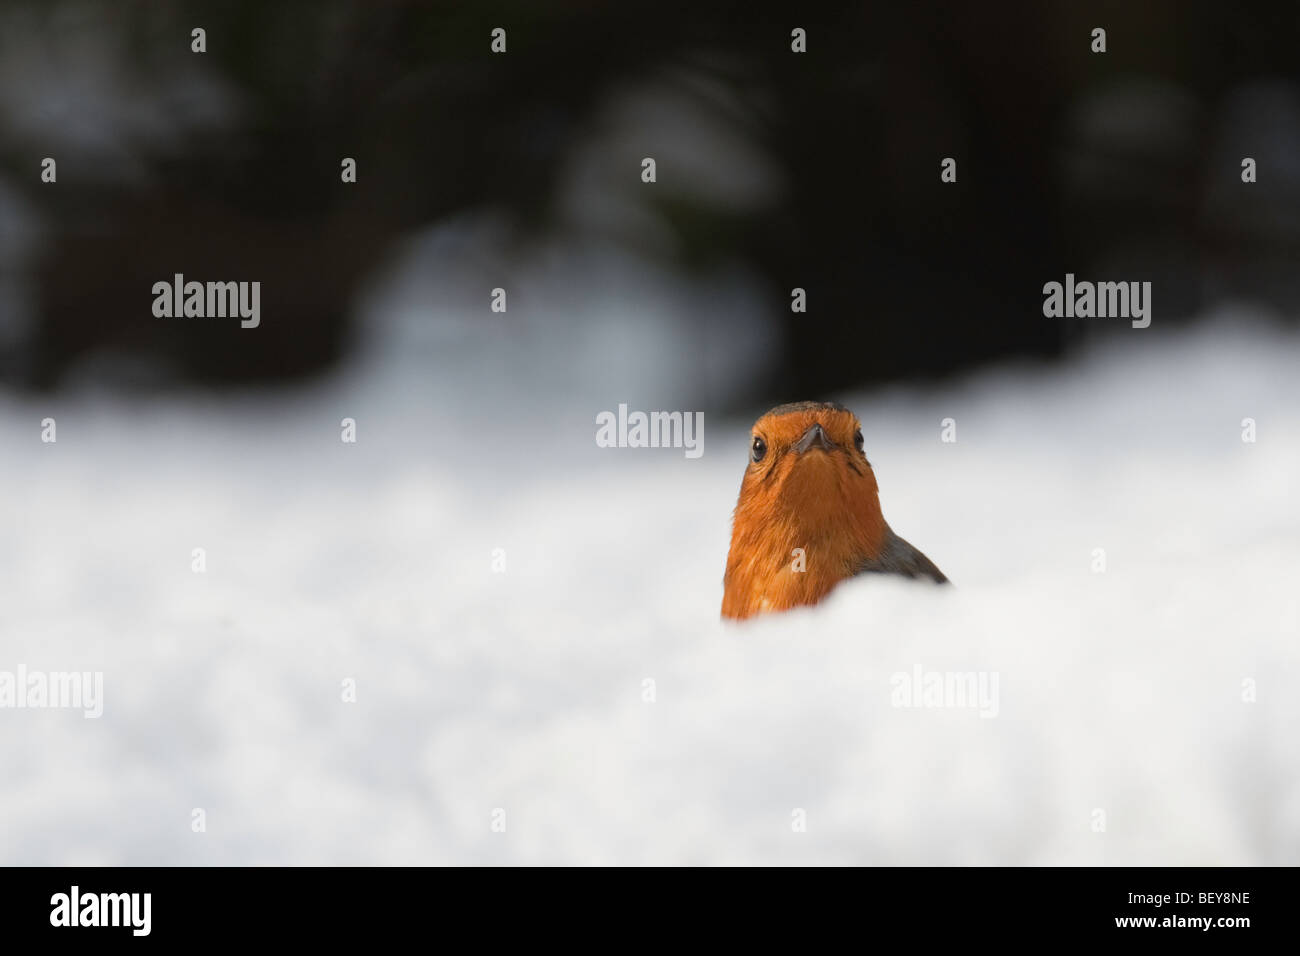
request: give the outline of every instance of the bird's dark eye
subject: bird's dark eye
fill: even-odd
[[[862,452],[864,448],[864,439],[861,430],[859,429],[855,432],[854,439],[855,447],[860,452]]]
[[[752,443],[751,454],[752,460],[757,463],[762,460],[765,455],[767,450],[767,446],[765,442],[761,437],[755,436]]]

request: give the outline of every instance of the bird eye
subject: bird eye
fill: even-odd
[[[752,460],[756,463],[762,460],[765,455],[767,450],[767,446],[764,440],[760,436],[755,436],[753,440],[751,451]]]
[[[854,439],[855,447],[860,452],[862,452],[864,448],[864,439],[861,430],[859,429],[855,432]]]

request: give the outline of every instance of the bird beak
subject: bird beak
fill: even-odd
[[[813,424],[793,446],[793,450],[799,454],[803,454],[811,448],[818,447],[825,451],[830,451],[836,447],[819,424]]]

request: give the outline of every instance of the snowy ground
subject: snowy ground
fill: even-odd
[[[1183,336],[1126,335],[1078,365],[1043,371],[1001,370],[943,390],[898,390],[843,398],[861,415],[887,518],[957,582],[951,591],[877,578],[846,585],[823,607],[737,627],[718,622],[722,569],[750,422],[706,416],[705,453],[595,448],[595,413],[608,408],[702,408],[641,402],[630,370],[589,366],[578,340],[564,344],[572,366],[458,355],[451,342],[373,350],[349,373],[305,393],[125,400],[86,387],[56,401],[1,400],[0,669],[103,670],[105,702],[100,720],[61,710],[0,710],[0,864],[634,863],[1293,864],[1300,862],[1300,661],[1296,601],[1300,561],[1300,339],[1224,318]],[[998,674],[998,710],[892,707],[892,674],[924,671]],[[39,443],[39,421],[57,418],[58,444]],[[339,442],[342,417],[358,420],[358,444]],[[939,442],[942,418],[957,420],[957,443]],[[194,547],[207,549],[207,573],[191,573]],[[1257,420],[1258,442],[1240,440],[1245,417]],[[506,573],[492,573],[493,548],[505,549]],[[206,832],[192,832],[193,808],[206,811]],[[341,700],[344,679],[356,680],[356,703]],[[1105,549],[1106,572],[1093,572],[1094,548]]]

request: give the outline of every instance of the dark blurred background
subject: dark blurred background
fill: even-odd
[[[730,408],[764,394],[803,398],[900,378],[944,376],[1007,357],[1061,358],[1094,334],[1136,334],[1125,323],[1044,319],[1041,286],[1064,276],[1153,282],[1154,332],[1230,300],[1295,317],[1300,297],[1300,14],[1295,6],[1177,3],[844,4],[837,8],[746,2],[669,8],[659,3],[252,2],[94,3],[6,0],[0,7],[0,377],[10,388],[58,389],[77,366],[111,353],[125,385],[269,382],[313,378],[345,361],[356,340],[356,297],[404,240],[437,224],[490,216],[509,247],[537,247],[579,230],[688,278],[742,268],[758,288],[775,342],[766,359],[712,398]],[[194,279],[262,281],[262,327],[249,333],[235,323],[154,319],[151,286],[179,271]],[[613,139],[601,176],[584,184],[584,150]],[[746,326],[730,315],[722,339],[701,330],[700,348],[724,349]],[[672,115],[652,128],[638,125],[648,102]],[[657,183],[640,184],[640,157],[657,157]],[[601,203],[612,180],[638,205]],[[340,182],[341,158],[357,159],[358,183]],[[940,183],[942,158],[958,160],[958,182]],[[39,181],[45,156],[57,159],[57,185]],[[1241,183],[1241,159],[1258,161],[1258,183]],[[790,289],[807,290],[807,313],[790,312]],[[507,53],[490,52],[492,28],[507,29]],[[791,53],[792,28],[806,29],[808,53]],[[512,303],[500,324],[526,321],[527,305]],[[1093,27],[1107,30],[1107,53],[1090,52]],[[191,53],[192,28],[205,29],[207,53]],[[705,153],[712,169],[674,159]],[[426,321],[444,320],[435,295]]]

